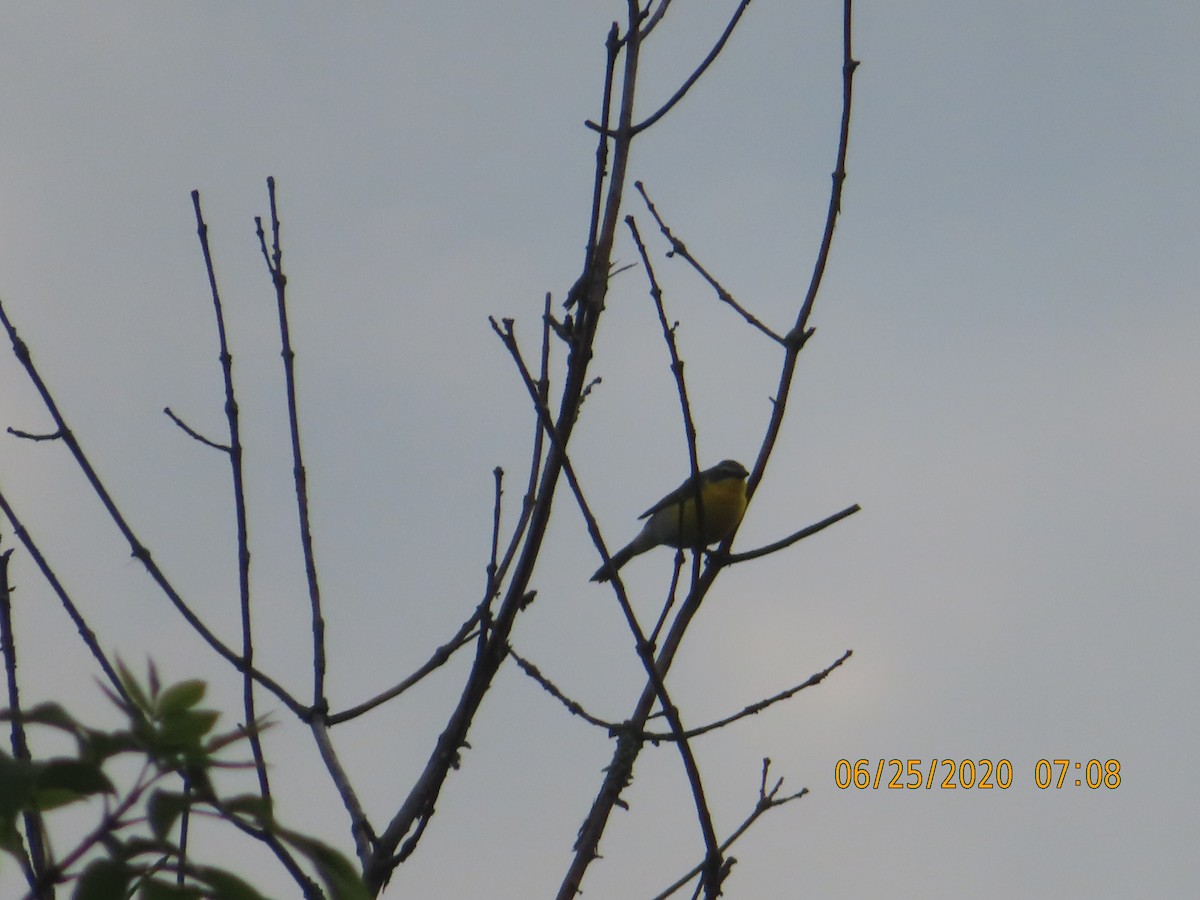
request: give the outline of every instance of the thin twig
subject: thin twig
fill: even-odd
[[[615,69],[621,45],[617,23],[613,22],[606,39],[606,63],[601,116],[601,128],[597,143],[593,185],[592,205],[589,220],[589,231],[585,249],[585,260],[581,276],[574,287],[569,291],[564,306],[571,307],[587,286],[587,282],[595,267],[598,248],[598,237],[603,206],[603,189],[607,166],[609,147],[608,129],[611,117]]]
[[[807,292],[792,328],[785,338],[787,348],[782,366],[772,414],[754,467],[747,484],[747,494],[752,497],[765,471],[766,465],[782,425],[799,353],[812,332],[808,324],[830,253],[833,235],[841,205],[842,190],[846,176],[845,164],[848,150],[853,78],[858,62],[852,58],[852,0],[843,0],[843,101],[837,155],[824,231]]]
[[[589,713],[580,703],[570,698],[540,671],[538,667],[520,655],[509,644],[508,653],[522,670],[548,693],[562,704],[570,713],[579,717],[591,724],[605,730],[611,734],[616,732],[621,728],[620,724],[602,719]]]
[[[50,441],[62,439],[63,435],[61,431],[57,431],[49,433],[33,433],[24,431],[10,426],[5,430],[10,434],[18,438],[35,442],[44,441]]]
[[[225,393],[225,409],[230,444],[223,448],[229,455],[235,512],[240,621],[242,634],[242,658],[246,667],[243,673],[243,707],[246,723],[257,722],[254,682],[248,673],[253,664],[254,652],[250,589],[250,556],[248,534],[248,518],[244,484],[243,451],[240,436],[239,410],[232,374],[232,357],[229,351],[222,304],[208,238],[208,228],[202,213],[199,191],[193,190],[191,194],[201,248],[213,304]],[[267,761],[257,729],[249,729],[249,738],[261,795],[268,800],[271,795]],[[189,429],[179,421],[180,426],[190,433]]]
[[[485,592],[486,597],[493,597],[497,594],[498,551],[500,536],[504,469],[497,465],[493,470],[494,486],[494,497],[489,559],[486,569],[487,581]]]
[[[648,38],[655,28],[662,20],[671,4],[671,0],[660,0],[658,6],[654,12],[649,14],[645,20],[645,24],[640,28],[642,41]]]
[[[230,453],[230,446],[218,443],[202,435],[190,427],[178,416],[174,413],[170,407],[165,407],[162,412],[169,417],[179,428],[196,441],[207,446],[225,453]]]
[[[86,479],[131,549],[132,556],[140,561],[152,579],[193,630],[216,652],[240,671],[248,671],[256,681],[272,693],[294,713],[304,719],[309,711],[273,679],[249,665],[218,638],[191,609],[152,558],[149,549],[140,542],[99,477],[79,443],[69,428],[54,399],[33,362],[28,350],[19,337],[0,301],[0,323],[7,332],[16,356],[20,360],[57,427],[59,433]]]
[[[852,656],[852,650],[846,650],[840,657],[823,669],[815,673],[803,682],[769,697],[749,705],[737,712],[703,726],[688,730],[685,737],[692,739],[725,727],[743,718],[755,715],[776,704],[792,697],[804,689],[820,684],[831,673],[838,668]],[[677,739],[674,734],[662,732],[644,732],[645,739],[656,742],[667,742]]]
[[[114,691],[128,704],[131,700],[118,674],[101,647],[97,636],[91,629],[35,542],[16,514],[4,493],[0,489],[0,510],[13,526],[15,535],[22,544],[71,619],[84,643],[95,660]]]
[[[276,293],[291,445],[301,544],[310,601],[313,642],[313,708],[318,711],[326,710],[325,684],[326,664],[325,631],[310,523],[309,505],[306,474],[300,442],[299,421],[296,392],[294,354],[291,343],[287,311],[286,292],[287,279],[282,267],[281,224],[278,212],[275,180],[269,176],[267,182],[272,230],[272,247],[268,251],[261,217],[255,217],[257,237]]]
[[[9,563],[13,550],[9,548],[0,553],[0,652],[3,656],[6,679],[8,708],[10,719],[10,740],[14,759],[27,764],[32,761],[23,720],[23,711],[17,679],[16,643],[13,628],[9,574]],[[31,887],[38,883],[48,870],[48,849],[43,842],[45,835],[41,813],[37,808],[29,808],[23,812],[25,842],[14,834],[8,848],[13,851]]]
[[[790,546],[801,540],[817,533],[861,510],[859,504],[854,504],[818,522],[808,526],[780,540],[753,550],[727,555],[723,560],[725,564],[731,564],[741,563],[773,553]]]
[[[689,251],[684,243],[675,236],[659,213],[654,203],[650,200],[642,182],[637,180],[635,187],[641,195],[649,211],[656,221],[662,233],[672,245],[671,254],[678,255],[690,264],[693,268],[714,290],[720,300],[730,306],[749,324],[777,343],[784,345],[785,339],[767,326],[740,304],[727,289],[723,287]]]
[[[760,787],[759,799],[751,813],[731,834],[721,845],[721,850],[724,854],[764,813],[805,796],[809,792],[806,787],[793,794],[777,797],[783,783],[783,779],[778,779],[770,791],[766,791],[766,781],[770,760],[763,759],[762,780]],[[700,863],[663,891],[655,896],[652,900],[665,900],[688,883],[702,871],[703,863]]]
[[[691,409],[684,373],[684,363],[679,355],[674,333],[679,324],[671,325],[666,315],[662,291],[633,216],[627,216],[626,221],[634,240],[644,267],[665,343],[671,360],[671,369],[680,403],[686,445],[689,458],[690,477],[694,488],[694,499],[696,506],[697,532],[704,533],[704,505],[702,487],[699,477],[699,454],[697,444],[697,432]],[[676,591],[679,585],[682,562],[682,550],[675,555],[675,569],[664,606],[653,632],[653,640],[657,638],[676,599]],[[699,578],[699,553],[692,553],[692,584]],[[680,517],[684,509],[680,506]]]
[[[696,428],[690,405],[684,374],[684,363],[679,355],[675,335],[675,327],[669,321],[665,311],[662,292],[633,216],[627,216],[625,221],[631,233],[647,274],[651,294],[671,361],[670,368],[675,381],[680,403],[692,477],[696,485],[696,499],[699,519],[698,530],[703,533],[703,510],[702,499],[698,477],[699,471]]]
[[[326,723],[331,726],[343,723],[362,715],[405,692],[448,661],[456,651],[474,641],[477,635],[474,630],[479,621],[480,612],[477,608],[475,613],[462,624],[454,636],[436,649],[425,663],[410,675],[393,687],[358,705],[326,717]]]
[[[672,96],[653,114],[635,126],[633,133],[636,134],[652,126],[678,104],[719,55],[752,0],[741,0],[721,36],[705,58]]]
[[[541,431],[551,439],[552,447],[562,455],[564,472],[579,505],[590,535],[599,549],[606,565],[610,564],[611,559],[595,518],[578,484],[571,462],[563,447],[558,442],[550,409],[545,405],[526,364],[513,328],[513,320],[505,319],[499,322],[490,317],[489,322],[512,357],[528,393],[534,404],[535,412]],[[639,647],[649,647],[628,597],[619,581],[619,573],[614,573],[613,581],[617,582],[619,603]]]

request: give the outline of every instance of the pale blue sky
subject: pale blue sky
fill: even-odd
[[[783,436],[737,545],[750,549],[857,501],[864,512],[784,554],[725,573],[672,674],[673,697],[695,725],[801,680],[853,647],[852,662],[795,701],[697,744],[721,832],[732,830],[753,804],[763,755],[806,799],[767,817],[739,846],[728,898],[1183,896],[1198,880],[1189,753],[1196,747],[1199,385],[1200,11],[1193,3],[1071,3],[856,3],[856,98],[844,209]],[[511,518],[532,426],[524,391],[485,317],[511,316],[532,353],[544,291],[563,296],[580,267],[590,183],[604,34],[624,3],[391,4],[73,3],[12,7],[0,35],[0,294],[100,471],[166,570],[219,632],[234,641],[236,588],[225,459],[185,438],[160,412],[165,404],[214,437],[224,424],[216,344],[188,192],[201,190],[230,326],[247,441],[260,663],[300,692],[307,683],[307,623],[293,512],[272,297],[251,222],[266,211],[265,176],[278,178],[318,560],[328,610],[333,704],[348,706],[404,677],[472,609],[484,582],[493,466],[508,469]],[[759,317],[785,328],[802,294],[823,223],[840,105],[840,5],[758,0],[720,61],[678,110],[634,149],[632,167],[691,250]],[[514,669],[502,674],[417,856],[396,874],[389,896],[541,898],[556,886],[610,750],[605,738],[572,719]],[[151,587],[57,446],[0,440],[0,479],[112,651],[137,665],[152,651],[169,678],[206,676],[220,699],[239,691]],[[614,282],[574,456],[611,544],[630,537],[636,515],[681,478],[687,463],[665,354],[641,274],[629,271]],[[622,718],[641,680],[612,594],[586,581],[598,560],[564,495],[516,647],[597,715]],[[656,265],[681,336],[706,462],[756,451],[779,359],[656,246]],[[662,748],[639,759],[631,811],[616,816],[587,885],[588,897],[646,896],[672,881],[702,850],[675,752]],[[377,818],[397,804],[462,683],[459,664],[370,722],[335,734]],[[108,716],[68,623],[21,552],[14,557],[27,696],[64,695],[99,723]],[[838,791],[832,779],[841,758],[1010,758],[1015,782],[1008,791]],[[286,822],[348,847],[346,824],[303,730],[284,723],[269,736]],[[641,110],[654,109],[708,48],[732,3],[675,4],[645,58]],[[1035,789],[1036,759],[1120,759],[1124,781],[1117,791]],[[38,431],[47,422],[18,365],[0,353],[0,425]],[[670,568],[661,552],[628,567],[643,609],[651,609]],[[292,895],[268,862],[263,885]],[[0,894],[17,883],[1,865]]]

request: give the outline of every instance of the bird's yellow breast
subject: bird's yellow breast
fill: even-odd
[[[689,495],[682,501],[660,509],[653,514],[651,526],[656,538],[662,543],[679,548],[693,548],[709,546],[727,537],[740,521],[746,507],[745,480],[741,478],[726,478],[704,484],[701,491],[701,510],[697,510],[695,495]]]

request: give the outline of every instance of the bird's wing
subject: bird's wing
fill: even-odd
[[[644,519],[664,508],[681,502],[689,496],[694,495],[696,488],[692,477],[689,477],[676,489],[661,499],[649,509],[639,516],[639,520]],[[705,473],[701,472],[698,477],[702,480]]]

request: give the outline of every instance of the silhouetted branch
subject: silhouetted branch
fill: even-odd
[[[758,802],[750,814],[721,845],[722,853],[726,852],[764,813],[805,796],[809,792],[806,787],[795,793],[779,797],[779,792],[782,788],[783,778],[778,779],[770,791],[766,790],[766,781],[770,763],[770,758],[764,758]],[[655,896],[652,900],[664,900],[683,887],[702,871],[703,864],[699,864],[673,884]],[[733,858],[729,858],[730,864],[737,861]]]
[[[58,406],[34,364],[27,348],[21,340],[0,302],[0,323],[7,332],[16,356],[22,363],[30,379],[55,423],[61,438],[68,448],[81,471],[131,549],[133,557],[140,561],[159,588],[197,634],[218,654],[241,671],[249,671],[256,681],[271,692],[299,717],[306,718],[309,712],[278,683],[260,671],[248,665],[216,636],[191,609],[151,557],[150,551],[139,540],[101,481],[79,443],[67,426]]]
[[[450,659],[456,651],[473,642],[478,633],[474,630],[480,619],[480,612],[478,608],[473,615],[461,625],[457,633],[448,641],[437,648],[426,662],[410,675],[393,687],[358,705],[326,717],[327,724],[331,726],[343,723],[359,716],[400,695],[418,683]]]
[[[680,402],[690,465],[690,477],[695,481],[700,471],[698,462],[697,435],[684,377],[684,364],[678,352],[675,334],[678,323],[671,325],[665,312],[661,287],[658,282],[635,220],[632,216],[627,216],[625,220],[633,238],[646,272],[660,325],[670,358],[670,369],[674,378]],[[699,518],[698,531],[703,532],[703,508],[699,482],[696,481],[696,497]]]
[[[115,669],[100,646],[98,639],[86,622],[78,608],[65,589],[1,490],[0,491],[0,510],[13,526],[15,535],[25,548],[72,621],[85,645],[96,661],[112,689],[127,703],[130,699]]]
[[[351,831],[355,844],[356,852],[364,868],[369,865],[375,837],[364,808],[344,768],[341,764],[329,734],[327,724],[323,717],[314,717],[310,724],[315,743],[337,791],[351,819]]]
[[[805,689],[819,684],[831,673],[852,656],[853,650],[847,650],[839,658],[798,685],[747,706],[738,712],[715,721],[707,725],[688,730],[686,735],[690,740],[710,732],[723,728],[743,718],[758,714],[771,706],[788,699]],[[676,739],[675,735],[671,733],[643,731],[644,739],[655,742],[668,742]]]
[[[215,442],[197,432],[189,426],[178,416],[172,411],[170,407],[165,407],[162,412],[169,417],[179,428],[196,441],[212,448],[226,453],[230,453],[230,447],[226,445]]]
[[[804,528],[780,540],[754,550],[730,554],[724,558],[724,564],[732,564],[741,563],[773,553],[792,545],[860,511],[861,507],[856,503],[818,522]]]
[[[59,440],[63,438],[63,433],[58,431],[47,433],[33,433],[24,431],[10,426],[5,430],[10,434],[18,438],[37,442]]]
[[[295,378],[294,353],[291,344],[287,310],[286,293],[287,278],[282,269],[281,223],[278,214],[275,182],[273,177],[267,178],[272,234],[272,247],[268,250],[261,217],[255,217],[256,231],[276,295],[288,414],[301,545],[309,594],[313,640],[313,708],[319,715],[328,710],[325,692],[326,659],[325,630],[310,522],[306,472],[301,451]]]
[[[576,715],[591,724],[604,729],[610,733],[614,733],[621,727],[618,723],[607,721],[588,713],[582,705],[569,697],[541,672],[539,668],[531,662],[520,655],[509,645],[508,652],[518,666],[527,675],[539,684],[544,690],[561,703],[572,715]]]
[[[830,251],[837,218],[840,211],[842,191],[846,175],[845,164],[848,149],[853,77],[858,64],[852,57],[852,0],[843,0],[843,101],[837,155],[824,231],[807,292],[792,328],[785,337],[786,350],[775,399],[773,414],[768,424],[761,448],[747,485],[747,495],[752,497],[762,476],[782,424],[799,352],[811,334],[808,323],[823,277]]]
[[[634,127],[633,132],[636,134],[652,126],[678,104],[719,55],[733,32],[751,0],[741,0],[724,31],[709,53],[671,98],[649,117]],[[656,24],[656,20],[652,19],[646,34]]]
[[[730,306],[746,321],[765,335],[781,345],[785,344],[785,340],[742,306],[689,252],[683,242],[673,234],[650,199],[641,181],[636,181],[635,187],[641,195],[649,211],[659,226],[660,230],[672,246],[671,254],[679,256],[689,263],[714,290],[717,294],[718,298]]]
[[[236,534],[240,621],[242,636],[242,656],[246,669],[243,673],[243,707],[246,723],[258,721],[253,682],[247,673],[254,662],[254,649],[249,576],[250,562],[247,512],[239,413],[232,373],[232,358],[228,345],[223,309],[208,238],[208,228],[202,213],[199,191],[193,190],[191,194],[199,239],[214,310],[225,396],[225,409],[229,439],[228,445],[222,448],[228,453],[231,468]],[[267,762],[257,730],[251,730],[249,735],[261,796],[269,799],[271,795]],[[180,421],[180,426],[191,433]]]
[[[32,762],[24,726],[24,719],[17,677],[16,645],[11,612],[11,590],[9,578],[9,562],[13,548],[0,551],[0,652],[3,656],[7,690],[7,699],[10,722],[10,739],[13,759],[26,765]],[[48,861],[44,839],[43,819],[38,809],[32,808],[23,812],[24,828],[24,842],[16,834],[10,835],[6,848],[16,857],[29,885],[34,886],[46,874]]]

